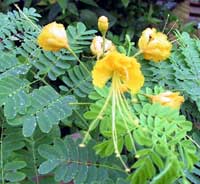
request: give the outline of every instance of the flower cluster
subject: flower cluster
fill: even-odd
[[[170,56],[170,52],[172,47],[172,44],[167,40],[167,36],[164,34],[160,32],[157,32],[155,28],[152,29],[148,28],[142,32],[142,35],[139,40],[138,44],[140,51],[144,56],[144,58],[148,60],[152,60],[156,62],[162,61],[166,59]]]
[[[118,136],[116,128],[116,110],[120,113],[123,123],[124,123],[133,148],[136,153],[133,137],[127,125],[131,123],[132,128],[139,127],[137,119],[134,119],[128,103],[124,94],[126,92],[133,94],[138,93],[144,84],[144,77],[141,70],[141,65],[134,56],[127,56],[117,51],[117,49],[111,40],[106,39],[106,34],[109,27],[108,17],[102,16],[98,19],[98,26],[101,36],[95,36],[90,47],[92,54],[96,56],[97,60],[93,68],[92,72],[93,85],[102,89],[107,83],[110,87],[110,92],[96,119],[92,121],[86,134],[80,146],[84,146],[90,132],[99,120],[98,118],[101,117],[109,102],[112,101],[112,120],[111,124],[112,128],[112,139],[115,153],[125,167],[126,171],[131,171],[124,162],[120,154],[120,151],[118,147]],[[142,54],[146,60],[151,60],[157,62],[167,59],[170,55],[172,45],[168,40],[166,35],[160,32],[157,32],[155,28],[148,28],[143,31],[138,43],[139,52],[134,55]],[[68,49],[76,58],[81,64],[83,64],[69,46],[65,29],[63,25],[54,22],[45,26],[38,37],[38,42],[39,46],[48,51],[58,51],[61,49]],[[164,106],[168,106],[175,109],[179,109],[181,104],[184,102],[184,98],[177,93],[173,93],[168,91],[158,95],[154,95],[147,96],[151,99],[152,103],[159,103]]]
[[[95,36],[91,44],[90,48],[93,55],[97,56],[97,61],[93,69],[92,74],[93,82],[94,86],[100,87],[104,87],[106,83],[109,79],[112,79],[114,75],[118,77],[118,86],[121,92],[129,91],[132,93],[138,92],[144,83],[144,78],[140,69],[140,65],[136,58],[126,56],[118,52],[115,46],[112,41],[105,38],[106,33],[108,30],[109,25],[108,18],[102,15],[98,20],[98,26],[100,33],[101,31],[102,36]],[[152,60],[156,62],[162,61],[166,59],[170,56],[172,45],[168,40],[166,35],[160,32],[157,32],[155,28],[148,28],[143,31],[141,36],[138,42],[139,52],[143,54],[144,58],[148,60]],[[65,29],[63,25],[53,22],[44,27],[38,37],[38,43],[40,47],[47,51],[58,51],[63,48],[70,49]],[[184,99],[179,93],[165,92],[165,93],[153,96],[150,97],[153,103],[158,102],[165,106],[169,106],[173,108],[179,108]]]

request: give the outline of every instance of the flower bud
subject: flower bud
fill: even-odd
[[[155,28],[146,28],[142,33],[142,35],[139,40],[138,45],[140,50],[143,54],[145,59],[150,60],[157,62],[167,59],[170,55],[171,47],[172,49],[172,44],[167,40],[167,36],[164,34],[160,32],[157,32]]]
[[[58,24],[55,22],[53,22],[49,24],[45,26],[44,26],[40,34],[39,35],[37,40],[40,47],[47,51],[57,51],[63,48],[64,48],[68,49],[69,47],[66,32],[64,26],[62,24]]]
[[[99,31],[103,34],[101,35],[105,35],[108,29],[109,25],[108,18],[105,16],[101,16],[100,18],[99,16],[98,23],[98,27]]]
[[[159,103],[164,106],[168,106],[175,109],[180,109],[181,104],[184,102],[184,97],[179,95],[181,93],[177,92],[174,93],[170,91],[166,91],[166,92],[158,94],[159,95],[150,95],[149,98],[151,99],[152,103]]]
[[[103,54],[103,38],[100,36],[95,36],[93,40],[92,41],[90,48],[93,55],[97,56],[97,58],[100,58]],[[104,50],[105,48],[104,52],[105,50],[105,54],[109,53],[110,51],[114,51],[115,49],[115,47],[113,43],[111,43],[113,42],[107,39],[105,39],[105,43],[104,43],[105,45]]]

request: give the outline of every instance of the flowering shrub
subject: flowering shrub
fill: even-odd
[[[164,33],[148,28],[143,31],[138,42],[138,49],[134,47],[128,36],[126,38],[126,44],[114,45],[111,40],[107,40],[107,32],[109,28],[109,20],[104,16],[100,17],[97,24],[101,35],[97,36],[97,30],[87,30],[86,26],[80,22],[73,26],[69,25],[65,31],[64,25],[54,22],[47,25],[42,28],[36,24],[40,15],[36,13],[34,9],[25,9],[5,15],[0,13],[2,24],[0,28],[0,68],[1,142],[0,163],[1,175],[0,179],[2,183],[18,183],[22,184],[35,183],[59,184],[63,183],[88,184],[124,183],[141,184],[147,183],[158,184],[188,183],[192,180],[190,176],[193,168],[197,167],[199,159],[198,154],[199,145],[197,140],[198,134],[192,134],[192,122],[188,120],[188,116],[180,113],[180,108],[189,95],[184,96],[187,92],[169,85],[160,85],[159,81],[155,82],[154,75],[149,77],[149,70],[169,62],[174,54],[182,54],[180,50],[176,48],[172,51],[172,44]],[[193,47],[194,43],[199,47],[199,40],[193,40],[189,48]],[[181,45],[181,49],[185,49],[186,45]],[[199,56],[197,51],[195,56]],[[196,102],[198,104],[198,94]],[[151,88],[149,84],[153,84]]]

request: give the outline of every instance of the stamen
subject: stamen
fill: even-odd
[[[110,91],[102,108],[96,118],[96,119],[93,120],[88,129],[81,143],[81,144],[78,145],[81,147],[85,147],[82,145],[85,145],[85,143],[88,138],[90,132],[94,127],[99,119],[102,119],[104,111],[105,111],[111,98],[112,94],[112,90],[110,90]]]
[[[129,109],[125,106],[128,105],[128,103],[126,103],[126,99],[124,101],[121,96],[123,96],[123,94],[120,93],[120,86],[122,85],[119,78],[117,83],[118,85],[116,86],[116,91],[117,91],[117,97],[116,96],[117,106],[120,114],[120,113],[121,117],[124,117],[122,119],[125,125],[125,127],[130,138],[132,144],[132,146],[136,154],[136,148],[135,147],[134,141],[132,137],[132,136],[130,131],[127,122],[132,121],[134,125],[136,123],[135,120],[133,120],[132,115],[130,114]],[[124,114],[123,114],[122,109],[123,109],[124,112]],[[138,121],[136,125],[138,125]],[[122,106],[122,109],[121,109],[121,106]],[[128,120],[127,120],[127,117],[128,117]],[[125,114],[125,116],[124,115]],[[128,115],[126,116],[126,115]]]
[[[78,147],[81,147],[82,148],[86,146],[86,145],[82,143],[78,145],[80,146]]]
[[[175,22],[167,33],[166,35],[167,35],[171,32],[174,27],[178,22],[178,20],[175,21]]]
[[[128,168],[125,169],[126,172],[130,172],[130,169]]]
[[[164,33],[166,26],[168,22],[169,18],[170,15],[168,13],[167,18],[164,25],[162,32]]]
[[[130,170],[125,163],[122,158],[119,151],[118,146],[118,141],[116,127],[116,118],[115,120],[116,114],[116,104],[118,97],[117,93],[118,93],[117,87],[118,89],[119,83],[118,77],[114,72],[112,80],[112,87],[111,85],[112,91],[112,137],[115,151],[117,159],[118,157],[124,167],[126,171],[129,171]]]

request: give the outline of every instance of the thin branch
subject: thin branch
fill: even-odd
[[[1,180],[2,184],[6,183],[4,181],[4,176],[3,161],[3,129],[4,119],[0,113],[1,121],[1,146],[0,147],[1,151],[0,149],[1,153],[1,160],[0,158],[1,166]]]
[[[167,18],[164,25],[162,32],[164,32],[169,19],[169,15],[168,13]]]
[[[94,166],[98,167],[102,167],[108,169],[119,171],[124,173],[129,174],[123,169],[122,169],[115,167],[109,166],[111,165],[100,164],[88,162],[84,162],[71,160],[68,160],[67,163],[70,164],[71,163],[75,163],[81,165]]]
[[[35,24],[34,24],[32,20],[28,17],[27,17],[26,13],[25,15],[24,13],[19,7],[17,4],[14,4],[14,5],[17,9],[24,17],[24,18],[30,22],[33,27],[35,27],[38,31],[42,30]]]
[[[32,154],[33,158],[34,168],[36,179],[36,184],[39,184],[39,178],[37,170],[37,166],[35,152],[35,142],[32,136],[31,141]]]

